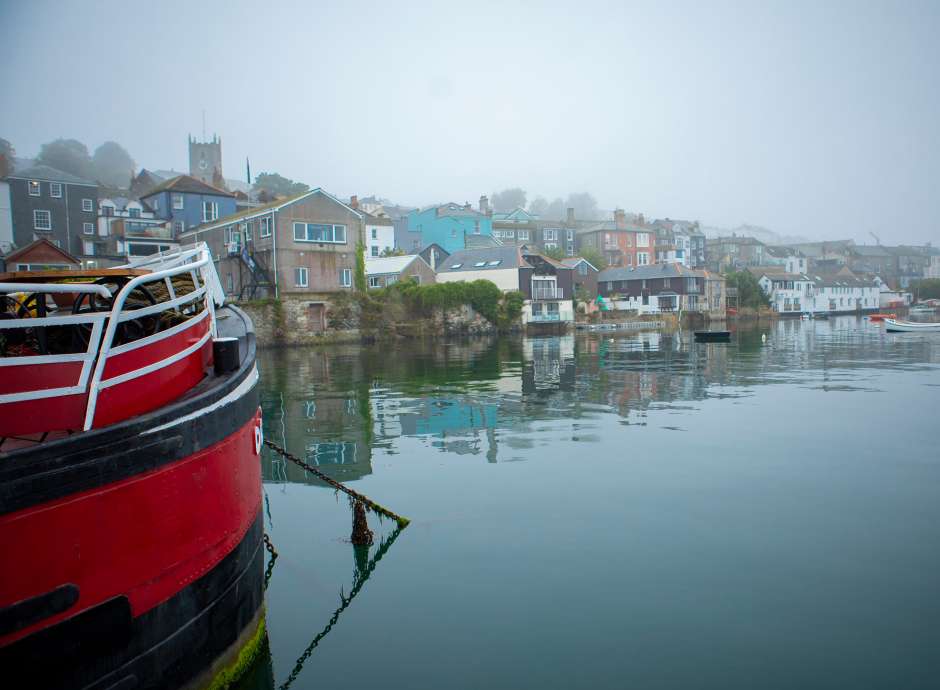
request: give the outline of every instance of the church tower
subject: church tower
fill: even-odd
[[[189,174],[193,177],[213,186],[224,188],[224,178],[222,172],[221,139],[214,134],[211,142],[198,142],[190,134],[189,139]]]

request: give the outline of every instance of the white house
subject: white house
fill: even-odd
[[[375,258],[382,256],[383,252],[390,252],[395,248],[394,228],[393,221],[386,215],[374,215],[370,213],[364,213],[364,227],[366,243],[366,257]]]
[[[447,257],[438,268],[437,283],[481,280],[490,280],[502,291],[521,291],[525,296],[522,317],[524,325],[536,323],[572,323],[574,319],[573,298],[573,268],[537,253],[523,254],[519,246],[513,244],[460,250]]]
[[[844,313],[877,310],[880,306],[880,288],[877,283],[860,278],[844,267],[834,272],[825,272],[815,269],[807,273],[793,273],[761,268],[750,269],[776,312],[783,314],[820,313]],[[791,263],[790,267],[795,267],[797,263]]]
[[[120,197],[99,199],[98,209],[97,238],[109,238],[107,251],[112,254],[125,257],[145,256],[170,249],[177,248],[180,244],[173,238],[170,222],[156,217],[155,213],[147,206],[141,202]],[[84,253],[89,256],[95,255],[96,239],[93,235],[84,239]]]

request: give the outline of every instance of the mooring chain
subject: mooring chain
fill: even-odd
[[[398,526],[388,537],[382,541],[367,565],[363,570],[357,572],[354,578],[353,586],[348,597],[341,593],[340,598],[341,604],[334,612],[324,629],[316,635],[308,646],[297,660],[292,671],[279,690],[287,690],[296,679],[302,670],[305,663],[312,654],[320,642],[332,629],[343,612],[352,602],[376,568],[377,564],[391,547],[403,528]]]
[[[267,533],[264,533],[263,540],[266,550],[270,553],[270,559],[265,571],[264,580],[264,589],[267,589],[273,570],[274,564],[278,557],[278,554],[273,545]]]
[[[335,489],[344,493],[361,502],[368,508],[374,512],[394,520],[400,528],[406,527],[410,521],[406,518],[398,515],[361,494],[347,487],[323,473],[269,440],[264,440],[264,444],[284,457],[309,472]]]

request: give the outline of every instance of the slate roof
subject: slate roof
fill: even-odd
[[[490,235],[483,235],[469,234],[465,236],[465,249],[477,249],[490,247],[501,246],[502,242]]]
[[[443,261],[438,269],[438,273],[446,273],[489,270],[500,270],[509,268],[530,267],[523,257],[519,248],[513,245],[504,245],[492,247],[458,250],[453,253]],[[482,262],[487,265],[481,266],[474,265]],[[494,265],[489,265],[494,262],[499,262]]]
[[[705,272],[687,268],[677,263],[665,263],[645,266],[633,267],[616,267],[603,270],[598,275],[598,282],[668,278],[695,277],[705,277]]]
[[[568,267],[572,268],[576,268],[579,264],[583,262],[585,263],[596,271],[598,271],[597,267],[596,267],[588,261],[582,257],[567,257],[562,259],[561,263]]]
[[[416,260],[424,261],[421,257],[416,255],[407,255],[377,258],[365,258],[365,270],[367,276],[371,276],[391,274],[399,274],[406,269]]]
[[[22,169],[16,169],[8,178],[62,182],[70,184],[76,184],[97,187],[97,182],[85,179],[57,169],[42,164]]]
[[[166,191],[212,195],[230,197],[235,196],[232,193],[212,186],[188,175],[181,175],[165,181],[155,187],[146,193],[147,197]]]

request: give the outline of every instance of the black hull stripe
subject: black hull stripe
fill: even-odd
[[[208,573],[147,613],[132,620],[126,597],[115,598],[0,650],[0,668],[12,687],[77,688],[100,690],[113,687],[143,689],[177,688],[193,678],[230,647],[254,617],[262,603],[263,579],[262,517],[260,511],[240,544]]]
[[[250,376],[254,376],[256,351],[253,333],[248,332],[246,353],[239,370],[228,376],[208,379],[205,391],[159,410],[107,428],[74,435],[68,438],[9,453],[0,453],[0,515],[6,514],[135,476],[187,457],[226,438],[246,424],[256,413],[259,402],[258,386],[253,386],[247,394],[225,406],[151,434],[141,435],[145,431],[164,425],[205,408],[228,395]]]
[[[79,597],[79,588],[75,585],[70,583],[59,586],[48,592],[16,603],[10,606],[0,607],[0,636],[6,635],[29,626],[45,618],[64,612],[76,603]]]

